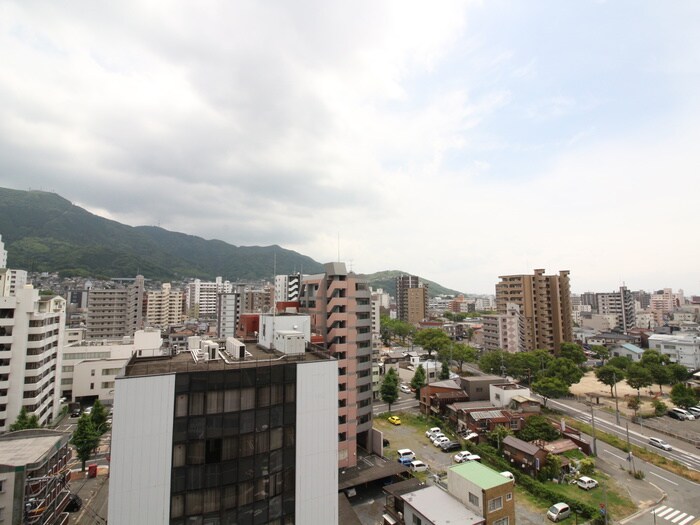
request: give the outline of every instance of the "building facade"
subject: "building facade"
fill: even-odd
[[[348,272],[344,263],[327,263],[323,274],[305,276],[302,282],[301,311],[310,314],[312,331],[324,342],[325,346],[337,360],[338,452],[339,467],[355,466],[357,462],[357,446],[369,449],[369,433],[372,427],[372,358],[371,335],[371,298],[368,283],[352,272]]]
[[[485,350],[493,350],[500,349],[512,353],[520,352],[525,350],[525,322],[518,305],[514,303],[508,303],[504,314],[487,315],[483,317],[483,335],[484,339],[483,344]]]
[[[145,325],[163,328],[183,322],[185,310],[185,300],[184,291],[177,289],[172,289],[171,283],[163,283],[160,290],[154,290],[146,292],[146,308]]]
[[[145,296],[145,281],[143,276],[138,275],[132,284],[125,286],[117,284],[111,288],[97,289],[93,288],[88,292],[87,339],[95,339],[116,338],[133,335],[138,330],[143,328],[144,322],[143,316]]]
[[[396,278],[396,294],[397,316],[400,320],[414,324],[416,324],[427,317],[428,307],[428,290],[427,285],[420,282],[419,276],[407,275],[401,275]]]
[[[498,313],[506,315],[509,303],[517,304],[524,319],[525,350],[545,349],[557,353],[562,342],[573,342],[573,328],[570,299],[570,280],[568,271],[560,271],[558,275],[545,275],[544,269],[536,269],[533,275],[520,275],[500,276],[501,281],[496,284],[496,300]]]
[[[189,316],[199,318],[215,318],[217,310],[217,298],[219,293],[230,293],[233,289],[232,283],[227,280],[224,282],[220,276],[213,282],[207,282],[196,279],[187,285],[186,292],[186,308]]]
[[[333,525],[338,523],[337,414],[337,364],[327,353],[311,351],[295,356],[256,353],[256,348],[249,347],[254,357],[231,364],[217,359],[194,365],[192,356],[186,351],[177,356],[143,360],[135,358],[127,365],[124,375],[117,379],[112,440],[108,522],[113,525],[183,525],[191,523],[243,523]]]
[[[615,326],[610,328],[625,333],[636,326],[635,305],[634,299],[632,293],[625,286],[621,286],[618,292],[606,293],[601,293],[597,294],[598,313],[602,315],[614,315],[616,319]]]
[[[240,319],[241,309],[241,298],[240,293],[236,292],[222,293],[217,294],[217,337],[224,339],[228,337],[236,337]]]

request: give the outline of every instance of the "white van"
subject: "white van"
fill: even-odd
[[[585,476],[581,476],[577,481],[577,486],[582,489],[589,490],[598,487],[598,482],[592,478]]]
[[[571,509],[567,503],[560,502],[555,504],[550,507],[547,513],[547,517],[552,521],[556,522],[564,519],[568,517],[571,513]]]
[[[419,460],[416,460],[411,462],[411,466],[410,467],[413,472],[420,472],[427,471],[428,467],[425,463]]]
[[[670,416],[680,420],[694,420],[695,416],[689,412],[684,409],[680,408],[671,408],[668,412]]]
[[[397,451],[398,455],[398,461],[403,463],[410,462],[414,460],[415,460],[415,454],[412,450],[408,449],[400,449]]]

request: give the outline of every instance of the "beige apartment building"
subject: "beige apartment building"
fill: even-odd
[[[97,289],[91,289],[88,294],[87,306],[88,310],[87,321],[87,339],[106,339],[130,336],[143,327],[143,312],[145,289],[145,281],[143,276],[137,275],[132,285],[124,286],[117,284],[113,288]]]
[[[325,273],[303,276],[300,301],[301,311],[310,315],[312,332],[322,337],[325,346],[338,362],[338,468],[355,466],[357,462],[357,447],[369,448],[369,433],[372,427],[372,359],[371,336],[371,294],[368,283],[347,270],[343,262],[325,264]]]
[[[545,275],[545,269],[536,269],[532,275],[518,275],[500,276],[501,282],[496,284],[496,306],[499,314],[507,314],[509,302],[517,305],[524,320],[524,336],[525,350],[546,349],[555,353],[559,351],[561,343],[573,341],[573,326],[571,308],[569,271],[560,271],[558,275]]]
[[[427,318],[428,304],[428,289],[427,284],[421,283],[418,276],[408,275],[396,276],[396,301],[398,318],[403,321],[413,324],[417,324]]]
[[[146,317],[145,324],[148,326],[164,328],[170,325],[182,323],[184,319],[185,295],[183,291],[178,289],[172,289],[171,283],[163,283],[160,290],[156,290],[148,291],[146,297]]]

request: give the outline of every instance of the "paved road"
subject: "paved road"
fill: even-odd
[[[700,525],[700,485],[634,457],[635,467],[645,473],[645,483],[662,491],[667,495],[661,503],[654,505],[653,499],[640,501],[641,513],[626,522],[635,525],[649,525],[655,521],[657,525]],[[631,443],[647,448],[669,459],[677,461],[691,468],[700,470],[700,457],[689,443],[664,437],[675,448],[671,451],[665,451],[651,447],[648,443],[649,433],[635,424],[635,429],[630,428],[629,434]],[[623,472],[631,467],[626,453],[597,440],[598,458],[618,467],[618,471]],[[591,423],[590,407],[571,401],[550,400],[548,405],[586,423]],[[595,409],[593,413],[596,421],[596,428],[625,439],[626,428],[616,425],[615,416]],[[626,484],[629,488],[633,485],[640,490],[644,490],[637,480],[630,478]]]
[[[401,392],[399,394],[399,400],[391,405],[392,412],[399,411],[411,411],[418,408],[419,403],[417,399],[415,399],[415,393],[408,394]],[[373,406],[373,415],[375,416],[389,411],[387,403],[375,402]]]

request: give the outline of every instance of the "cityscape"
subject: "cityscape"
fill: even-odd
[[[696,240],[700,122],[700,6],[695,2],[613,2],[605,0],[318,1],[124,0],[117,2],[3,0],[0,8],[0,525],[700,525],[700,244]]]
[[[0,319],[2,351],[0,463],[4,473],[0,507],[9,523],[207,523],[430,524],[455,523],[495,525],[576,519],[641,524],[650,516],[685,525],[694,525],[700,512],[681,493],[697,484],[700,459],[693,451],[700,442],[698,391],[700,387],[700,298],[673,289],[572,293],[569,270],[498,276],[493,295],[435,295],[421,277],[405,274],[396,277],[392,294],[372,286],[342,262],[325,263],[323,274],[283,274],[260,282],[190,279],[179,282],[153,281],[142,275],[109,279],[76,278],[7,268],[7,251],[0,240]],[[673,485],[673,492],[659,489],[660,481]]]

